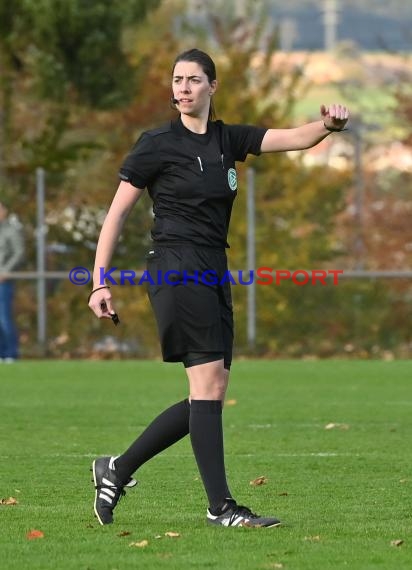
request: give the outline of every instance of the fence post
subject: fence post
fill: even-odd
[[[37,338],[40,351],[43,357],[46,351],[46,288],[45,265],[45,172],[43,168],[40,167],[36,169],[36,197],[37,217],[36,240],[37,289]]]
[[[252,168],[248,168],[247,171],[247,270],[255,272],[256,267],[255,232],[255,173]],[[256,274],[247,289],[247,339],[249,348],[254,350],[256,341]]]
[[[354,175],[355,201],[356,231],[354,245],[354,250],[356,261],[355,268],[359,270],[364,270],[364,256],[365,250],[363,221],[364,215],[364,179],[362,159],[363,147],[363,127],[360,117],[353,119],[354,149]]]

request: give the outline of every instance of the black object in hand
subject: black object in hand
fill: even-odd
[[[116,326],[119,324],[120,324],[120,320],[117,314],[118,313],[114,313],[110,315],[113,322]]]

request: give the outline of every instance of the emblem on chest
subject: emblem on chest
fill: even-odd
[[[232,191],[236,191],[237,187],[237,173],[235,169],[234,168],[230,168],[228,171],[227,175],[228,177],[228,182],[229,186]]]

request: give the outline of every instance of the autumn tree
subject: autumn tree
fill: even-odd
[[[73,46],[70,42],[71,33],[63,33],[63,47],[40,26],[30,64],[30,70],[39,69],[38,82],[27,73],[26,86],[19,96],[21,115],[14,128],[26,142],[14,155],[22,157],[32,169],[37,162],[48,167],[48,242],[49,246],[48,268],[66,270],[78,264],[91,268],[100,227],[118,182],[117,171],[125,155],[141,132],[176,117],[170,107],[172,59],[176,53],[195,46],[209,51],[217,64],[219,89],[215,97],[217,116],[228,123],[247,123],[272,128],[296,125],[295,104],[309,89],[302,70],[277,51],[276,34],[265,25],[265,14],[252,3],[242,3],[245,13],[230,10],[230,2],[222,2],[222,11],[208,11],[210,4],[202,3],[204,19],[185,22],[182,2],[166,2],[160,9],[149,13],[144,25],[125,26],[114,21],[114,29],[121,30],[121,45],[115,45],[110,56],[131,75],[123,90],[125,75],[98,79],[92,86],[81,65],[82,61],[98,65],[95,55],[82,52],[81,45],[88,51],[84,29]],[[348,174],[328,167],[307,167],[301,153],[279,153],[248,159],[247,163],[238,165],[239,189],[231,223],[229,260],[232,269],[246,269],[246,168],[253,167],[256,174],[257,266],[265,265],[275,269],[329,269],[343,263],[349,254],[337,229],[337,216],[342,214],[351,184]],[[374,345],[399,342],[386,327],[392,320],[386,292],[378,283],[360,282],[336,286],[301,287],[293,285],[258,287],[258,336],[255,354],[302,356],[314,354],[325,356],[338,353],[345,346],[355,346],[353,353],[371,355]],[[120,351],[122,346],[130,351],[123,354],[153,356],[159,354],[155,325],[143,287],[116,287],[115,297],[122,324],[116,329],[91,317],[85,306],[87,288],[74,286],[66,281],[49,283],[50,347],[54,355],[88,356],[98,340],[113,336]],[[151,205],[146,192],[129,217],[113,260],[119,268],[140,269],[145,265],[145,253],[150,243]],[[237,318],[237,352],[246,353],[246,287],[233,286]],[[98,10],[97,6],[87,6],[79,1],[71,4],[82,7],[66,15],[68,22],[76,22],[82,10]],[[46,101],[42,90],[51,76],[53,85],[61,79]],[[27,315],[31,308],[22,295],[23,310]],[[113,3],[103,2],[101,10],[110,10]],[[318,109],[314,109],[309,119],[318,119]],[[102,14],[95,16],[102,29]],[[77,66],[71,65],[70,49]],[[99,93],[105,85],[111,92]],[[26,187],[21,196],[29,195]],[[44,48],[50,42],[50,51]]]
[[[138,65],[130,56],[126,39],[128,30],[139,23],[160,4],[160,0],[137,0],[86,2],[79,0],[18,0],[11,2],[0,0],[0,193],[14,198],[13,209],[21,217],[26,230],[28,249],[26,269],[33,267],[35,250],[34,170],[38,165],[46,168],[48,229],[48,245],[57,244],[56,254],[49,248],[48,268],[64,266],[62,251],[72,252],[79,262],[86,257],[87,248],[75,248],[78,231],[65,232],[68,243],[58,243],[62,235],[60,221],[55,214],[63,207],[67,214],[74,197],[77,221],[84,231],[81,239],[87,246],[87,235],[92,243],[96,232],[91,235],[89,230],[99,222],[99,206],[94,213],[76,207],[75,188],[76,172],[86,162],[95,164],[103,157],[107,158],[106,137],[99,134],[109,122],[106,118],[132,99],[139,83]],[[31,330],[27,317],[34,318],[31,289],[28,282],[21,298],[23,311],[26,317],[22,330]],[[55,291],[56,283],[49,283],[49,294]],[[66,179],[69,193],[64,197]],[[70,228],[69,218],[64,227]]]
[[[5,187],[5,175],[17,168],[16,161],[30,169],[34,164],[43,166],[50,170],[61,170],[76,157],[83,145],[64,144],[64,135],[70,128],[72,106],[84,106],[90,108],[113,108],[129,101],[136,86],[136,74],[123,43],[125,30],[145,18],[148,12],[159,6],[160,0],[138,0],[86,2],[79,0],[17,0],[12,3],[5,0],[0,1],[0,172]],[[36,114],[26,116],[30,124],[36,116],[35,132],[27,133],[26,123],[12,111],[19,98],[15,94],[25,92]],[[20,151],[25,148],[28,152],[28,156]],[[18,157],[11,161],[12,154]]]

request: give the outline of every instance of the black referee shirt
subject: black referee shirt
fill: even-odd
[[[186,128],[180,118],[156,129],[148,131],[142,134],[125,160],[120,170],[119,177],[138,188],[148,188],[149,194],[153,201],[155,218],[152,233],[153,241],[160,243],[189,243],[200,246],[228,247],[227,237],[233,201],[237,193],[236,161],[244,161],[249,153],[256,155],[260,154],[261,144],[267,129],[244,125],[226,125],[221,121],[208,121],[207,134],[196,134]]]

